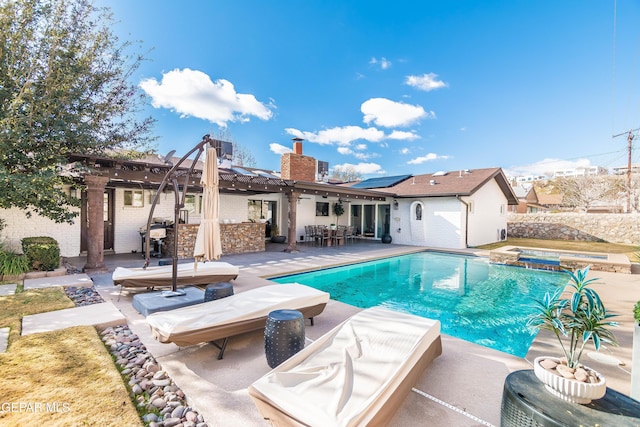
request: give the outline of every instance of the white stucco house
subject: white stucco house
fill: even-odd
[[[394,243],[410,245],[458,249],[496,242],[506,239],[508,205],[517,204],[517,198],[501,168],[478,169],[380,178],[363,181],[352,186],[358,188],[367,188],[388,193],[392,199],[388,229]]]
[[[256,169],[228,167],[220,169],[220,222],[233,223],[269,221],[270,225],[278,225],[280,234],[288,236],[288,245],[305,241],[305,225],[352,225],[359,238],[381,240],[390,235],[392,243],[430,247],[459,249],[498,241],[506,237],[508,205],[518,204],[518,200],[501,169],[495,168],[378,178],[347,184],[333,184],[317,180],[317,162],[311,157],[302,155],[300,146],[283,158],[282,174],[270,173]],[[166,170],[161,155],[128,161],[82,156],[76,156],[69,161],[89,163],[98,167],[105,183],[102,204],[104,227],[104,254],[142,252],[141,229],[146,227],[153,199]],[[58,224],[36,215],[29,218],[19,209],[0,210],[0,217],[7,223],[1,237],[6,246],[19,252],[22,237],[49,236],[58,241],[62,256],[71,257],[87,253],[87,243],[93,238],[87,228],[86,193],[68,189],[82,199],[81,213],[73,224]],[[201,168],[196,164],[196,173],[187,189],[184,206],[180,208],[180,221],[189,224],[200,224],[201,193],[198,174]],[[157,222],[172,221],[175,211],[175,196],[170,188],[160,194],[152,216]],[[332,211],[334,203],[342,203],[345,213],[337,218]]]

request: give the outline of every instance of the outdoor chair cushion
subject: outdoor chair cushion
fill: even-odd
[[[235,279],[239,273],[239,268],[226,262],[213,261],[196,263],[192,262],[181,263],[177,265],[177,285],[199,285],[219,282],[223,282]],[[161,287],[172,286],[172,281],[173,265],[165,265],[163,266],[151,266],[146,268],[131,268],[117,267],[113,273],[112,278],[115,285],[121,285],[124,287]]]
[[[386,425],[428,364],[441,353],[440,325],[438,321],[375,307],[358,313],[330,331],[249,386],[249,393],[265,418],[275,425],[338,426]]]
[[[146,318],[150,326],[152,334],[156,340],[165,343],[172,342],[180,346],[187,346],[209,341],[214,341],[243,333],[265,328],[267,316],[273,310],[283,309],[300,310],[306,319],[321,313],[330,298],[328,293],[297,283],[295,284],[281,284],[265,286],[242,292],[223,298],[196,305],[163,312],[153,313]]]

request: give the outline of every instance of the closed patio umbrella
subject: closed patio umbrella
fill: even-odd
[[[218,260],[222,253],[220,236],[219,215],[219,193],[218,188],[219,184],[217,152],[215,148],[209,147],[206,152],[205,164],[201,180],[201,184],[203,188],[202,213],[201,220],[196,239],[194,249],[194,256],[196,263],[196,267],[198,261],[205,261]]]

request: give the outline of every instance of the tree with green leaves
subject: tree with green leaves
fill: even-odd
[[[75,153],[102,155],[115,149],[136,150],[146,149],[153,139],[150,135],[153,119],[137,119],[145,97],[129,80],[144,58],[129,53],[131,42],[120,42],[110,29],[113,19],[110,10],[96,7],[91,0],[1,0],[0,8],[0,208],[19,207],[29,215],[35,213],[59,222],[72,222],[77,213],[78,200],[68,195],[62,187],[73,179],[63,172],[69,155]]]

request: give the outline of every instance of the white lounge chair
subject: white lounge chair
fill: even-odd
[[[239,268],[226,262],[212,261],[207,262],[198,262],[197,265],[193,262],[182,263],[177,265],[177,285],[200,285],[219,282],[223,282],[235,279],[239,273]],[[172,287],[172,281],[173,265],[166,265],[164,266],[155,266],[144,268],[131,268],[117,267],[113,273],[112,278],[115,285],[120,285],[124,287],[145,287],[149,288],[158,287]]]
[[[306,319],[321,314],[330,298],[328,293],[300,284],[280,284],[262,287],[238,293],[227,297],[196,305],[163,312],[151,313],[146,319],[150,326],[153,337],[163,343],[174,343],[180,346],[187,346],[210,341],[220,349],[218,358],[222,359],[229,337],[265,328],[267,317],[271,311],[281,309],[299,310]],[[219,346],[215,340],[224,340]]]
[[[248,391],[265,419],[278,426],[346,426],[386,425],[424,370],[441,352],[440,325],[438,321],[379,308],[371,308],[356,314],[281,364],[251,385]]]

